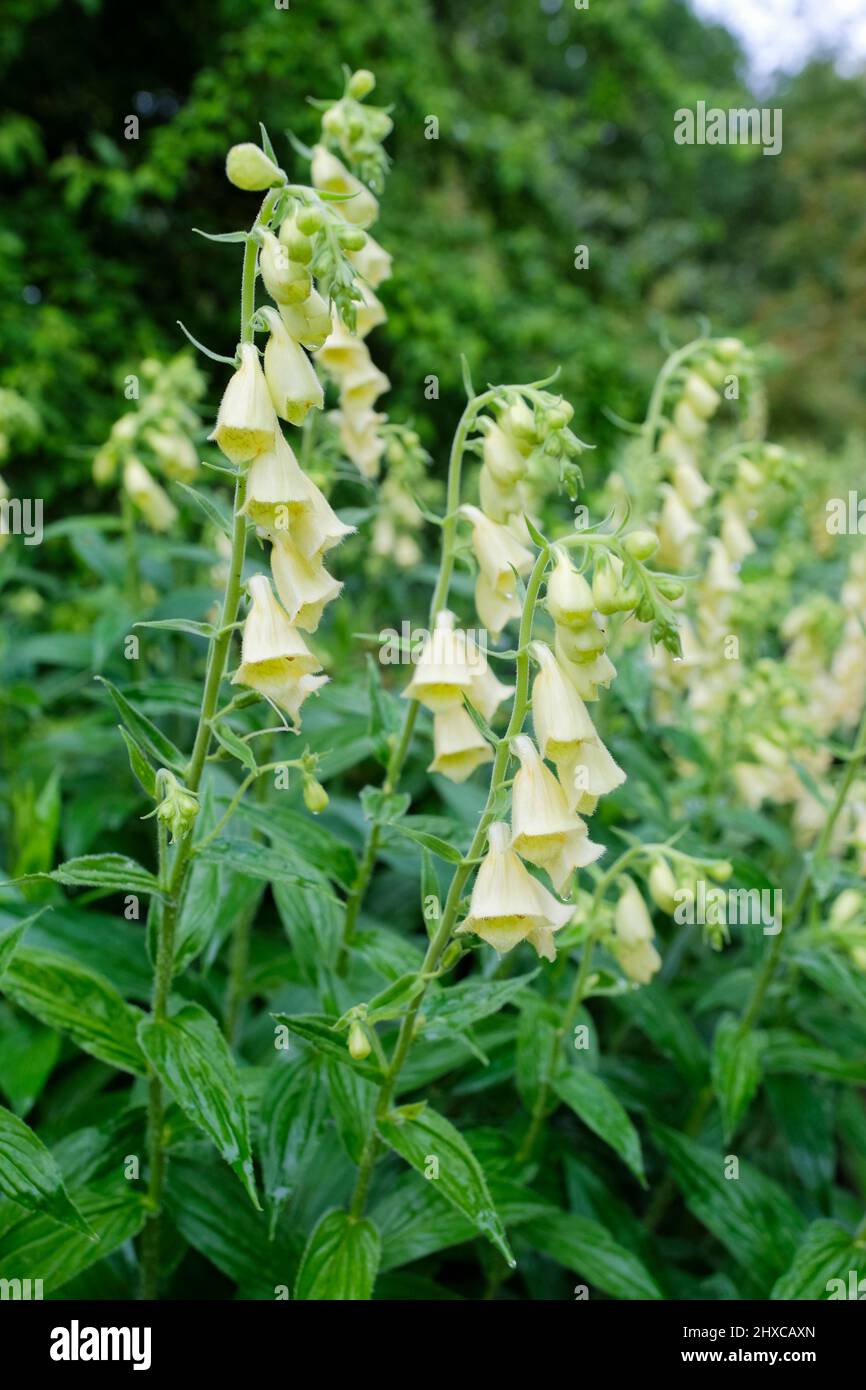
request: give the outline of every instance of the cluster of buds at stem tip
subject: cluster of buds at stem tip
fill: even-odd
[[[161,768],[156,772],[156,794],[159,799],[155,810],[151,813],[168,831],[170,842],[180,841],[190,834],[199,810],[199,801],[197,795],[184,786],[169,769]]]

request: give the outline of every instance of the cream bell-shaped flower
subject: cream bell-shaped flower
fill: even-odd
[[[372,290],[368,288],[365,284],[361,283],[358,287],[361,293],[361,299],[356,306],[356,329],[358,336],[363,338],[374,329],[386,321],[387,315],[384,306]]]
[[[371,409],[378,397],[390,389],[390,382],[387,376],[371,362],[367,368],[357,373],[350,373],[341,380],[340,407],[344,415],[356,416]]]
[[[177,518],[177,510],[168,495],[143,464],[136,457],[129,457],[124,465],[123,480],[126,492],[153,530],[161,532],[169,529]]]
[[[379,210],[378,200],[345,166],[342,162],[322,145],[316,145],[313,150],[311,169],[312,184],[318,189],[349,196],[333,205],[345,219],[354,225],[366,228],[376,220]]]
[[[321,664],[311,652],[273,595],[269,579],[263,575],[253,575],[247,584],[251,602],[243,628],[241,664],[232,678],[232,683],[245,685],[270,695],[270,690],[263,689],[263,683],[270,688],[276,683],[294,680],[321,670]]]
[[[317,629],[325,606],[339,595],[343,586],[324,569],[321,559],[308,560],[297,550],[289,536],[277,534],[274,539],[271,555],[271,569],[277,593],[291,623],[304,631],[313,632]]]
[[[403,698],[417,700],[435,713],[454,705],[462,706],[464,695],[469,693],[472,682],[472,673],[465,632],[455,629],[455,615],[446,609],[437,614],[432,633],[428,634],[423,644],[409,684],[402,693]]]
[[[451,705],[434,715],[434,758],[427,770],[440,773],[455,783],[463,783],[476,768],[493,760],[493,752],[463,705]]]
[[[740,563],[755,550],[755,543],[743,519],[734,508],[723,504],[721,509],[722,515],[720,534],[726,550],[732,561],[736,564]]]
[[[290,335],[279,313],[273,308],[264,308],[259,311],[270,330],[264,356],[264,375],[273,406],[282,419],[297,426],[302,424],[310,409],[322,409],[324,402],[323,389],[313,366],[303,349]]]
[[[310,482],[300,468],[293,450],[278,427],[276,432],[274,448],[256,457],[251,464],[247,477],[246,500],[241,510],[256,525],[271,533],[289,529],[301,515],[311,510]]]
[[[692,551],[694,538],[700,534],[701,528],[684,504],[675,489],[668,485],[661,485],[664,499],[658,525],[659,545],[659,562],[672,564],[689,563]]]
[[[712,488],[701,475],[696,464],[683,460],[676,463],[673,470],[673,483],[676,490],[686,507],[696,510],[703,506],[712,494]]]
[[[322,557],[326,552],[339,544],[347,537],[356,532],[356,528],[345,523],[340,519],[322,492],[309,477],[303,475],[309,507],[291,521],[289,529],[292,541],[305,559],[309,561]]]
[[[558,768],[570,805],[572,794],[575,798],[572,808],[588,815],[592,814],[600,797],[612,791],[626,781],[626,774],[615,761],[600,738],[581,744],[573,763],[567,760]]]
[[[188,482],[196,476],[199,468],[198,454],[191,440],[184,435],[176,431],[152,429],[144,432],[144,441],[154,453],[162,471],[168,478]]]
[[[278,428],[274,407],[256,347],[249,342],[239,346],[240,364],[227,386],[221,401],[214,430],[209,437],[234,464],[241,464],[274,447],[275,435]]]
[[[471,634],[465,633],[471,678],[467,699],[487,723],[491,722],[500,704],[514,694],[515,687],[506,685],[500,681],[491,669],[484,653],[478,646]]]
[[[380,429],[387,419],[386,415],[370,409],[353,408],[334,411],[330,416],[338,426],[340,442],[348,458],[365,478],[375,479],[379,473],[381,459],[385,449],[385,442],[380,433]]]
[[[523,734],[513,740],[513,748],[521,763],[512,786],[512,846],[525,859],[548,873],[556,891],[562,892],[574,870],[594,862],[603,854],[605,848],[590,841],[585,823],[568,808],[565,793],[554,775],[546,766],[531,739]]]
[[[504,594],[497,592],[490,584],[482,571],[477,576],[475,588],[475,607],[481,623],[496,640],[509,621],[520,617],[521,606],[515,592]]]
[[[522,481],[508,487],[499,484],[484,464],[479,472],[479,497],[481,508],[485,515],[499,524],[507,524],[514,514],[522,516],[528,505],[527,491]]]
[[[348,253],[350,261],[372,290],[376,290],[383,282],[392,276],[392,256],[368,233],[364,246],[358,250]]]
[[[526,472],[526,460],[503,429],[492,420],[486,417],[482,451],[483,461],[493,478],[501,487],[510,488],[523,478]]]
[[[626,877],[622,891],[614,912],[615,939],[612,948],[616,959],[627,976],[638,983],[647,984],[662,965],[661,959],[653,944],[653,925],[644,898],[632,880]]]
[[[323,298],[316,290],[312,290],[306,299],[296,304],[282,304],[278,306],[280,315],[290,337],[310,351],[316,351],[322,348],[332,331],[331,314]]]
[[[331,378],[339,383],[349,376],[359,376],[371,369],[373,365],[368,348],[360,336],[351,333],[342,321],[335,316],[333,327],[325,342],[316,354],[316,362]]]
[[[481,572],[493,591],[506,598],[515,592],[515,574],[526,575],[532,569],[533,557],[530,551],[522,545],[508,528],[491,520],[476,506],[464,505],[459,508],[459,514],[469,519],[472,525],[472,546]]]
[[[599,687],[608,687],[617,674],[616,668],[604,652],[599,653],[593,660],[586,662],[575,662],[569,658],[562,643],[561,631],[558,627],[555,632],[554,651],[557,661],[583,701],[594,701],[599,699]]]
[[[455,934],[475,933],[502,955],[527,939],[539,956],[552,961],[556,955],[553,933],[566,925],[575,910],[572,905],[562,903],[528,872],[510,843],[510,828],[503,822],[493,822],[488,831],[488,851],[478,870],[471,897],[469,913]]]
[[[269,295],[280,305],[300,304],[308,298],[312,289],[312,275],[307,267],[290,259],[287,249],[272,232],[262,229],[259,263],[262,279]]]

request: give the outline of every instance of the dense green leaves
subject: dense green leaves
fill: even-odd
[[[319,1300],[363,1301],[370,1299],[380,1259],[381,1245],[375,1226],[369,1219],[356,1219],[341,1211],[335,1211],[324,1216],[312,1234],[304,1252],[295,1287],[295,1298],[302,1301]]]
[[[657,1284],[636,1255],[616,1242],[600,1224],[572,1213],[556,1212],[529,1223],[520,1233],[532,1246],[615,1298],[626,1299],[659,1299],[663,1296]]]
[[[713,1042],[712,1067],[713,1086],[721,1109],[726,1141],[734,1134],[760,1083],[762,1038],[752,1030],[741,1030],[738,1019],[729,1016],[721,1019],[717,1027]]]
[[[388,1118],[378,1120],[378,1130],[384,1141],[427,1179],[435,1183],[438,1191],[471,1221],[478,1231],[493,1243],[510,1265],[515,1263],[500,1217],[495,1208],[482,1167],[457,1129],[443,1116],[426,1106],[417,1115],[414,1107],[393,1111]]]
[[[862,1298],[858,1283],[866,1274],[866,1251],[853,1235],[837,1222],[819,1219],[808,1227],[788,1269],[777,1281],[770,1296],[774,1299],[796,1300]]]
[[[60,1223],[89,1236],[93,1233],[66,1192],[60,1171],[50,1153],[31,1129],[7,1109],[0,1107],[0,1191],[28,1210],[44,1212]]]
[[[253,1204],[258,1207],[249,1136],[247,1113],[237,1071],[229,1049],[215,1019],[200,1006],[188,1004],[164,1019],[146,1017],[139,1026],[139,1040],[146,1057],[181,1109],[213,1142],[224,1159],[238,1176]]]
[[[615,1150],[626,1165],[641,1182],[645,1181],[640,1139],[624,1108],[602,1080],[584,1068],[571,1068],[557,1076],[554,1084],[558,1095],[590,1129]]]
[[[18,950],[0,981],[0,991],[44,1023],[66,1034],[86,1052],[124,1071],[142,1074],[147,1069],[135,1034],[142,1013],[126,1003],[109,983],[95,972],[47,951],[24,946]]]

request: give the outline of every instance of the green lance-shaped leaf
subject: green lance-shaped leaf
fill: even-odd
[[[714,1037],[711,1067],[713,1086],[721,1110],[725,1140],[729,1139],[735,1132],[758,1088],[761,1078],[762,1036],[750,1030],[741,1033],[739,1020],[732,1015],[728,1015],[719,1020]]]
[[[72,1279],[94,1263],[103,1260],[140,1231],[147,1213],[141,1195],[121,1180],[122,1191],[118,1191],[116,1177],[109,1181],[76,1192],[76,1200],[87,1223],[98,1239],[94,1241],[91,1235],[59,1224],[44,1212],[31,1214],[5,1231],[0,1237],[0,1279],[43,1279],[45,1295],[53,1295]]]
[[[369,1219],[356,1219],[341,1211],[331,1211],[320,1220],[311,1235],[299,1268],[294,1295],[299,1301],[367,1301],[371,1297],[381,1254],[381,1243],[375,1227]]]
[[[27,1124],[4,1107],[0,1107],[0,1190],[15,1202],[31,1211],[44,1213],[62,1224],[96,1239],[96,1235],[67,1194],[60,1171],[53,1156]]]
[[[49,909],[45,907],[19,921],[15,921],[0,929],[0,978],[11,961],[30,925]]]
[[[158,765],[168,767],[177,773],[182,773],[186,763],[185,757],[172,741],[165,736],[150,719],[134,706],[113,683],[101,676],[96,678],[107,689],[115,705],[123,723],[143,749],[153,758]]]
[[[64,885],[100,888],[110,892],[160,895],[160,886],[155,876],[134,860],[126,856],[113,853],[80,856],[67,861],[50,872],[30,874],[16,881],[21,883],[49,879]]]
[[[145,1018],[139,1026],[138,1034],[141,1047],[157,1074],[181,1109],[213,1142],[223,1158],[237,1175],[254,1205],[260,1209],[255,1187],[246,1108],[236,1067],[228,1046],[214,1018],[199,1005],[187,1004],[165,1019]]]
[[[663,1297],[662,1292],[639,1258],[631,1251],[617,1242],[601,1224],[572,1212],[557,1212],[530,1222],[521,1232],[532,1246],[615,1298],[624,1299],[658,1300]]]
[[[419,1115],[415,1106],[399,1109],[378,1122],[379,1133],[388,1145],[424,1176],[435,1183],[440,1194],[472,1220],[475,1228],[497,1248],[511,1268],[516,1264],[501,1220],[494,1206],[482,1167],[462,1135],[448,1120],[426,1105]]]
[[[790,1266],[774,1285],[770,1295],[773,1300],[861,1299],[864,1295],[857,1287],[866,1274],[866,1245],[857,1241],[850,1231],[836,1221],[819,1219],[809,1226],[794,1256]]]
[[[49,951],[21,946],[3,974],[2,990],[13,1002],[49,1026],[69,1035],[80,1048],[110,1065],[135,1074],[146,1074],[146,1065],[136,1039],[136,1030],[142,1012],[126,1003],[112,985],[99,974]]]
[[[266,1079],[261,1108],[262,1119],[260,1144],[264,1185],[271,1212],[270,1230],[273,1234],[282,1207],[296,1189],[303,1166],[311,1151],[320,1132],[327,1110],[327,1094],[323,1082],[321,1059],[313,1053],[300,1059],[272,1066]]]
[[[460,1029],[465,1028],[495,1013],[518,996],[538,974],[538,969],[508,980],[487,980],[472,978],[427,997],[424,1010],[428,1028]]]
[[[559,1096],[587,1126],[615,1151],[640,1182],[645,1186],[645,1179],[640,1139],[624,1108],[602,1080],[587,1070],[572,1068],[554,1077],[554,1087]]]

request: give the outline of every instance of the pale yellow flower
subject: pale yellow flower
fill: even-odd
[[[488,831],[489,849],[479,868],[471,896],[469,913],[456,934],[475,933],[502,955],[527,939],[539,956],[552,961],[556,954],[553,933],[566,925],[575,910],[571,905],[562,903],[529,873],[510,844],[510,828],[504,822],[493,822]]]
[[[291,623],[304,631],[312,632],[317,629],[325,606],[339,595],[343,585],[324,570],[321,559],[308,560],[297,550],[289,536],[277,534],[271,552],[271,568],[277,593]]]
[[[268,324],[269,334],[264,356],[264,374],[274,409],[283,419],[296,426],[302,424],[310,409],[321,409],[324,403],[323,390],[313,365],[301,346],[291,337],[280,314],[272,308],[264,308],[259,311]]]
[[[143,464],[136,457],[129,457],[124,465],[123,480],[125,489],[134,504],[154,531],[167,531],[177,519],[177,510],[168,495]]]
[[[515,572],[519,575],[526,575],[532,567],[533,557],[530,551],[522,545],[508,528],[491,520],[477,507],[465,505],[460,508],[460,514],[471,520],[473,550],[483,576],[494,592],[506,598],[515,592]]]
[[[377,219],[379,208],[377,199],[345,166],[342,162],[322,145],[315,145],[313,152],[311,171],[312,183],[318,189],[350,196],[331,204],[345,219],[354,225],[366,228]]]
[[[547,871],[557,892],[562,892],[574,870],[597,861],[605,848],[590,841],[585,823],[568,808],[565,793],[553,773],[547,768],[530,738],[522,734],[513,740],[513,748],[521,763],[512,786],[512,845],[524,859]]]
[[[256,525],[270,532],[287,529],[303,514],[311,510],[310,482],[301,469],[294,453],[280,429],[277,428],[274,448],[256,457],[251,464],[247,477],[246,498],[242,511]]]
[[[278,425],[274,408],[256,348],[253,344],[244,343],[240,348],[240,365],[229,382],[221,400],[215,428],[209,438],[217,443],[222,452],[235,464],[244,463],[273,448]]]
[[[460,783],[466,780],[477,767],[493,761],[493,752],[463,705],[452,705],[434,715],[434,758],[427,770],[440,773],[453,782]]]
[[[464,695],[469,693],[472,682],[471,657],[464,632],[455,629],[455,615],[446,609],[436,615],[434,628],[424,641],[409,684],[402,693],[404,698],[417,700],[433,712],[439,712],[453,705],[462,706]]]

